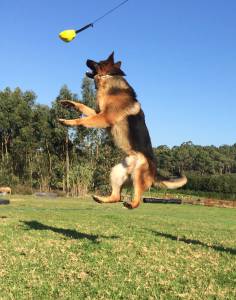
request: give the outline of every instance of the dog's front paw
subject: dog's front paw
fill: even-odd
[[[66,119],[58,119],[59,123],[61,123],[63,125],[69,126],[69,124],[68,124]]]
[[[60,103],[63,107],[68,108],[76,106],[74,105],[76,104],[72,101],[68,100],[61,100]]]

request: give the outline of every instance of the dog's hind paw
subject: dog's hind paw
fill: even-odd
[[[123,202],[123,206],[126,208],[131,209],[133,209],[132,204],[129,202]]]
[[[130,201],[128,202],[123,202],[124,207],[128,208],[129,209],[134,209],[138,207],[140,203],[139,201]]]
[[[93,195],[92,197],[94,201],[100,204],[104,203],[103,202],[100,198],[99,196]]]

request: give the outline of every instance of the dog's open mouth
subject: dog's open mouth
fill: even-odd
[[[92,79],[94,78],[95,74],[91,72],[88,72],[87,70],[86,75],[86,76]]]
[[[88,67],[89,68],[93,71],[92,72],[88,71],[86,72],[86,76],[93,79],[96,74],[97,74],[97,70],[96,69],[97,63],[94,61],[88,59],[86,63],[86,64]]]

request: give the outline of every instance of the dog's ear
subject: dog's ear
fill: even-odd
[[[126,74],[120,69],[118,69],[117,74],[118,75],[122,76],[126,76]]]
[[[125,76],[127,75],[120,69],[122,63],[123,62],[119,61],[115,63],[114,66],[114,67],[116,71],[115,70],[116,75]]]
[[[110,71],[109,72],[110,75],[126,76],[126,75],[120,68],[115,65],[114,65]]]
[[[107,60],[109,62],[113,64],[114,64],[114,50],[109,56]]]
[[[122,63],[123,62],[119,61],[114,64],[114,65],[116,68],[120,68]]]

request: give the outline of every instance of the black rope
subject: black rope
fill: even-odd
[[[93,21],[92,24],[93,24],[99,21],[109,14],[113,12],[113,11],[117,9],[121,6],[125,4],[125,3],[129,1],[130,0],[126,0],[120,3],[120,4],[106,12],[105,14],[98,18]]]
[[[119,7],[123,5],[130,0],[126,0],[120,3],[120,4],[106,12],[105,14],[98,18],[94,20],[94,21],[87,25],[77,30],[76,29],[76,34],[80,32],[85,30],[90,27],[93,27],[94,24],[102,19],[106,16],[111,13],[115,10],[119,8]]]
[[[77,35],[80,31],[81,32],[85,30],[90,27],[93,27],[93,23],[91,23],[75,31]]]

